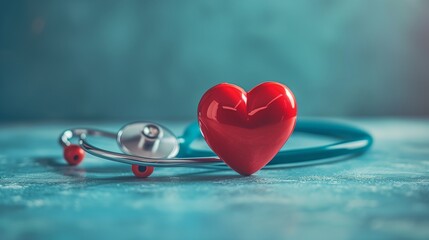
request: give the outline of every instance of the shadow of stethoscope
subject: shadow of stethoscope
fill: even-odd
[[[123,182],[136,182],[140,183],[145,182],[187,182],[210,181],[219,181],[228,180],[250,178],[239,175],[231,170],[227,169],[211,169],[197,170],[193,172],[177,173],[171,176],[152,176],[149,178],[137,178],[133,175],[132,175],[130,170],[124,166],[116,166],[112,165],[108,166],[90,166],[86,167],[74,166],[70,166],[61,162],[58,158],[52,157],[39,157],[34,159],[37,163],[55,173],[67,177],[74,178],[81,181],[84,180],[88,182],[107,182],[111,181],[116,183]],[[102,177],[96,176],[90,176],[93,174],[122,174],[129,171],[129,176],[120,175],[118,176],[106,176]],[[257,176],[249,176],[251,178]]]
[[[77,166],[69,166],[57,157],[39,157],[34,159],[37,163],[55,173],[67,177],[73,178],[74,181],[85,182],[89,184],[130,183],[168,183],[175,182],[179,183],[192,182],[212,182],[235,181],[257,182],[262,178],[258,175],[242,176],[229,169],[196,169],[191,172],[186,172],[182,173],[178,172],[174,172],[174,175],[168,176],[158,176],[154,175],[149,178],[136,178],[127,167],[129,165],[118,165],[114,164],[107,166],[87,166],[83,167]],[[323,164],[332,164],[356,157],[356,155],[351,155],[331,159],[327,162],[323,163],[317,162],[296,166],[292,165],[284,166],[279,165],[266,168],[262,171],[275,170],[281,170],[306,167]],[[106,174],[120,174],[116,176],[106,176]],[[131,173],[128,175],[122,175],[127,171]],[[95,176],[98,174],[103,176]]]

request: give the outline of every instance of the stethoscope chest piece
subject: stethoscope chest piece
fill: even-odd
[[[168,158],[175,157],[179,151],[179,142],[176,136],[169,130],[161,125],[149,122],[136,122],[123,126],[117,134],[117,142],[122,151],[128,154],[153,158]]]

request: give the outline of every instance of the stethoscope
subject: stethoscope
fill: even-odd
[[[198,124],[194,123],[188,126],[181,137],[176,137],[167,127],[151,122],[134,122],[124,126],[116,133],[101,130],[82,128],[67,129],[60,135],[59,142],[64,148],[64,157],[70,165],[77,165],[83,160],[85,151],[92,155],[105,159],[132,165],[132,171],[136,177],[147,177],[151,175],[155,167],[182,167],[203,168],[224,169],[229,167],[211,151],[193,148],[191,143],[202,138]],[[347,124],[327,121],[313,120],[298,120],[295,127],[295,132],[320,135],[337,138],[338,142],[320,146],[279,151],[264,169],[272,167],[295,167],[339,161],[338,157],[361,154],[368,150],[372,144],[373,140],[372,136],[364,130]],[[124,153],[115,152],[96,147],[88,142],[87,136],[94,136],[115,139],[120,148]],[[70,143],[72,138],[78,139],[78,145]]]

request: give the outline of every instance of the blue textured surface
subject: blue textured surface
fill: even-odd
[[[71,167],[64,164],[57,141],[58,134],[65,128],[76,126],[76,124],[4,124],[0,126],[0,239],[97,239],[101,238],[136,239],[160,238],[173,239],[283,239],[287,238],[300,239],[427,239],[429,235],[429,120],[377,120],[351,121],[368,130],[375,136],[374,146],[369,153],[350,160],[327,165],[262,171],[251,177],[242,177],[231,171],[210,171],[184,168],[168,169],[157,168],[151,178],[143,180],[134,178],[128,165],[105,161],[88,156],[80,167]],[[305,136],[293,136],[287,147],[296,147],[311,144],[317,144],[328,139],[316,139]],[[117,130],[122,124],[93,124],[78,124]],[[164,123],[179,134],[185,125]]]

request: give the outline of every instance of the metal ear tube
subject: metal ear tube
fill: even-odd
[[[149,177],[153,172],[155,167],[186,167],[199,168],[222,169],[229,167],[211,151],[197,149],[193,149],[190,143],[201,137],[197,124],[190,124],[181,138],[175,137],[171,131],[161,125],[150,122],[136,122],[124,126],[117,134],[101,130],[79,128],[66,130],[60,135],[59,140],[64,149],[64,158],[71,166],[80,164],[86,153],[105,159],[132,165],[132,171],[136,177]],[[304,166],[312,164],[319,164],[337,161],[336,157],[362,153],[369,149],[372,143],[372,137],[365,131],[349,125],[326,121],[308,120],[299,120],[294,131],[338,138],[342,140],[332,144],[301,149],[281,150],[265,168],[278,167]],[[103,137],[116,139],[119,147],[125,153],[118,153],[99,148],[89,143],[87,139],[88,136]],[[71,139],[78,139],[79,145],[70,143]]]

